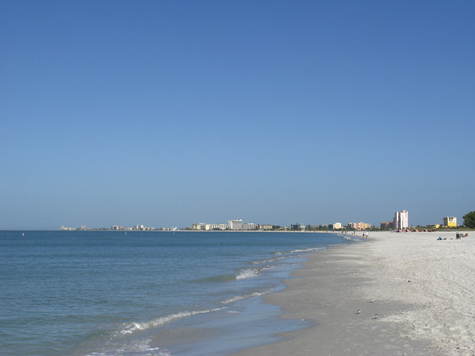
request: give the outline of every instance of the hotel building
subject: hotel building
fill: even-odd
[[[350,222],[347,226],[349,227],[347,228],[358,230],[363,230],[371,228],[371,224],[361,222],[357,223],[352,223]]]
[[[328,225],[328,229],[335,230],[343,229],[342,228],[342,224],[340,222],[336,222],[338,223],[330,224]]]
[[[393,221],[389,221],[381,223],[380,222],[380,226],[381,230],[387,230],[392,228],[393,226]]]
[[[393,221],[393,227],[397,230],[401,230],[405,229],[409,227],[408,220],[408,211],[404,210],[400,211],[402,212],[396,212]]]
[[[243,228],[243,223],[242,219],[238,219],[240,220],[228,220],[228,229],[233,230],[242,230]]]

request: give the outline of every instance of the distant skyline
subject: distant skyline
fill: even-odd
[[[463,224],[463,215],[475,209],[475,163],[475,1],[372,2],[248,1],[79,1],[1,1],[0,6],[0,72],[0,229],[58,229],[62,226],[186,226],[201,222],[217,223],[237,218],[256,223],[280,225],[362,221],[376,225],[392,219],[396,211],[409,210],[409,225],[434,224],[445,216],[454,216]]]

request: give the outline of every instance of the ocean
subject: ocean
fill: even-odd
[[[305,320],[287,320],[279,317],[283,313],[279,307],[264,303],[263,296],[286,288],[283,283],[305,259],[307,254],[334,245],[354,242],[341,235],[330,233],[243,232],[157,232],[89,231],[0,231],[0,354],[20,356],[178,356],[227,355],[237,350],[280,340],[277,333],[309,327],[312,322]]]

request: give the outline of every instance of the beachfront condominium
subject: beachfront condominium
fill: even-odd
[[[297,223],[298,224],[292,224],[290,225],[290,229],[294,231],[300,231],[305,230],[305,225]]]
[[[257,227],[257,229],[262,230],[271,230],[273,229],[273,225],[271,224],[263,224],[265,225],[258,224]]]
[[[342,224],[340,222],[336,222],[338,223],[328,224],[328,229],[339,230],[337,229],[342,229]]]
[[[228,220],[228,229],[233,230],[242,230],[243,228],[243,223],[242,219],[238,219],[240,220]]]
[[[253,223],[243,223],[242,225],[242,229],[245,230],[254,230],[256,229],[256,225]]]
[[[212,224],[200,223],[198,224],[193,224],[191,228],[193,230],[203,230],[207,231],[212,230],[226,230],[227,228],[227,224]]]
[[[409,226],[408,221],[408,211],[404,210],[403,210],[399,212],[396,212],[393,220],[393,227],[398,230],[401,230],[406,228]]]
[[[380,223],[380,229],[383,230],[387,230],[393,227],[393,221],[388,221],[386,222]]]
[[[347,227],[351,229],[359,230],[363,230],[371,228],[371,224],[361,222],[357,223],[350,223],[352,222],[348,223]]]

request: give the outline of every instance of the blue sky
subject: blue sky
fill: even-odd
[[[0,6],[0,229],[56,229],[62,226],[108,227],[112,225],[185,226],[200,222],[215,223],[240,218],[247,222],[284,225],[297,222],[307,224],[366,222],[375,224],[392,219],[394,211],[409,210],[409,224],[433,224],[446,215],[461,217],[475,208],[475,1],[229,1],[1,1]]]

